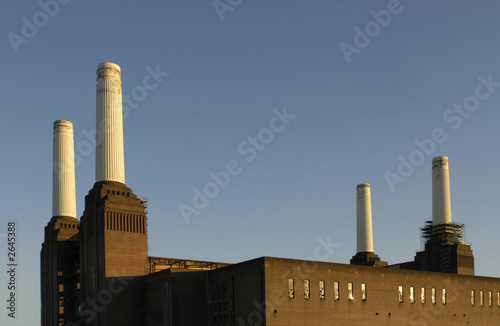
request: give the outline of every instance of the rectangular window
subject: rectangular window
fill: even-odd
[[[432,288],[431,291],[431,300],[432,304],[436,304],[436,288]]]
[[[58,286],[58,290],[59,292],[63,292],[64,288],[63,284],[59,284]]]
[[[63,272],[62,271],[58,271],[57,275],[59,276],[63,276]]]
[[[339,286],[339,282],[334,282],[334,300],[338,300],[340,299]]]
[[[475,291],[473,290],[471,290],[471,305],[474,306],[475,304]]]
[[[353,283],[348,283],[348,300],[354,300],[353,295]]]
[[[442,289],[442,304],[446,304],[447,303],[446,294],[446,289]]]
[[[409,302],[412,303],[416,302],[415,301],[414,292],[414,288],[412,285],[410,288]]]
[[[58,313],[61,315],[64,314],[64,297],[62,296],[60,296],[58,301],[58,311],[59,309]]]
[[[480,291],[480,305],[483,306],[484,304],[484,295],[483,291]]]
[[[294,298],[294,279],[289,279],[288,282],[288,290],[289,298]]]
[[[489,306],[492,306],[493,304],[492,292],[490,290],[489,292]]]
[[[324,281],[319,281],[319,291],[320,299],[323,300],[325,299],[325,285]]]
[[[421,290],[421,303],[424,304],[426,300],[425,289],[425,287],[422,287]]]
[[[398,291],[399,302],[401,303],[404,302],[403,286],[399,286]]]
[[[361,299],[362,301],[366,301],[367,300],[366,285],[367,284],[363,283],[361,285]]]
[[[310,280],[304,280],[304,295],[305,299],[309,299],[310,297]]]

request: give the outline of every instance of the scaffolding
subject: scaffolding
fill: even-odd
[[[223,263],[202,261],[190,260],[171,258],[148,257],[148,264],[149,274],[168,269],[172,272],[178,272],[201,271],[207,271],[216,269],[231,265],[232,264]]]
[[[425,221],[425,227],[420,228],[421,234],[421,239],[426,243],[433,241],[440,241],[444,245],[465,244],[465,225],[463,224],[449,223],[445,224],[433,225],[431,221]]]
[[[141,203],[144,207],[146,215],[148,214],[148,198],[146,197],[140,197]]]
[[[427,220],[424,227],[420,228],[421,234],[421,244],[425,249],[416,255],[416,265],[423,270],[450,273],[458,273],[459,268],[463,267],[463,262],[459,262],[458,256],[465,256],[458,251],[460,246],[460,251],[464,251],[466,246],[470,252],[470,247],[465,244],[465,239],[464,224],[449,223],[434,225],[432,221]]]

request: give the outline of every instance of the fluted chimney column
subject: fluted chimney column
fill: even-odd
[[[372,213],[371,202],[371,192],[369,184],[359,184],[357,187],[357,252],[374,252],[373,241]]]
[[[121,68],[115,63],[105,62],[98,65],[97,70],[96,122],[97,135],[96,150],[96,182],[103,181],[112,181],[125,183],[124,153],[123,132],[122,98],[121,77]]]
[[[75,179],[74,139],[73,136],[73,123],[63,120],[58,120],[54,122],[53,151],[53,217],[66,216],[76,218],[76,202]]]
[[[432,209],[433,225],[436,225],[452,223],[450,189],[449,166],[449,161],[447,156],[439,156],[433,158],[432,163]]]

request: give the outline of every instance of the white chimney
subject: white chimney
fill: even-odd
[[[433,225],[452,223],[450,191],[449,166],[449,161],[447,156],[439,156],[432,159],[432,209]]]
[[[97,137],[96,146],[96,182],[103,181],[113,181],[125,183],[124,153],[123,132],[122,99],[121,76],[121,68],[115,63],[105,62],[98,65],[97,70],[96,122],[96,133]]]
[[[357,187],[357,252],[374,252],[373,241],[372,215],[371,200],[371,192],[369,184],[358,184]]]
[[[74,139],[73,138],[73,123],[63,120],[58,120],[54,122],[53,151],[53,216],[66,216],[76,218],[76,202],[75,179]]]

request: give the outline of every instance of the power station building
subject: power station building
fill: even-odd
[[[117,64],[107,62],[99,64],[97,70],[96,131],[96,177],[94,186],[86,196],[83,216],[78,221],[76,213],[73,125],[70,121],[54,121],[53,156],[53,214],[45,229],[45,236],[41,251],[41,322],[42,326],[71,325],[183,326],[190,325],[298,325],[500,325],[500,278],[474,276],[474,259],[470,245],[464,242],[463,225],[453,223],[451,216],[448,157],[442,156],[434,158],[432,164],[433,219],[421,229],[426,249],[417,253],[413,261],[390,265],[374,253],[370,184],[357,185],[357,252],[348,264],[265,257],[234,264],[148,256],[146,203],[125,184],[122,105],[121,70]]]

